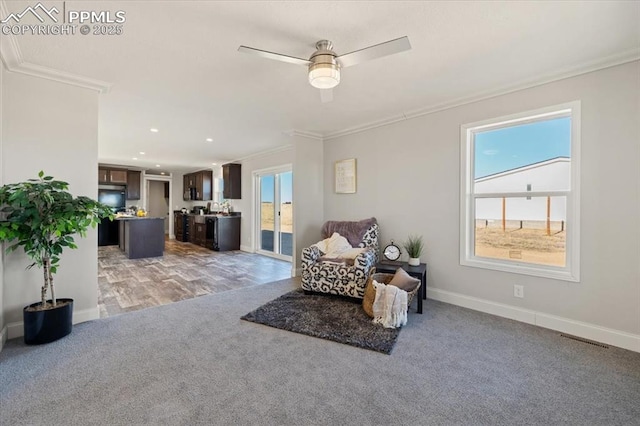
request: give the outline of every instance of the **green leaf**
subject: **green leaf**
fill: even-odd
[[[74,197],[68,190],[68,183],[56,180],[40,171],[37,178],[0,187],[0,205],[3,215],[0,224],[0,242],[10,243],[6,248],[7,254],[21,247],[33,262],[30,266],[43,266],[45,258],[50,257],[53,264],[57,264],[65,247],[75,249],[74,235],[85,236],[89,226],[94,227],[103,218],[114,216],[109,207],[86,196]]]

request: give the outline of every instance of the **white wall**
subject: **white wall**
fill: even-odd
[[[72,194],[97,197],[98,96],[96,92],[60,83],[5,71],[2,80],[2,178],[5,183],[16,182],[35,177],[40,170],[60,180],[68,181]],[[55,277],[58,297],[70,297],[74,299],[74,322],[100,317],[97,305],[97,231],[90,228],[86,238],[75,238],[79,249],[66,251],[62,257],[59,270]],[[26,305],[40,300],[40,288],[42,284],[42,272],[36,269],[24,270],[29,263],[25,253],[19,251],[6,256],[3,262],[3,283],[2,311],[5,323],[9,329],[9,338],[22,335],[22,309]]]
[[[323,197],[324,187],[324,176],[323,163],[325,158],[323,141],[294,136],[292,138],[295,151],[293,173],[293,183],[294,223],[293,227],[294,237],[293,258],[297,276],[301,267],[300,256],[301,250],[321,240],[321,228],[324,221],[324,201]]]
[[[324,186],[324,219],[355,219],[377,216],[381,227],[381,246],[392,238],[400,242],[411,233],[423,234],[427,246],[421,260],[428,263],[428,288],[443,290],[468,299],[475,298],[512,307],[550,319],[557,317],[618,331],[633,335],[636,343],[640,332],[640,221],[639,167],[640,151],[640,67],[638,61],[465,105],[354,134],[325,141]],[[459,266],[459,186],[460,125],[581,99],[582,116],[581,163],[581,282],[575,283]],[[333,189],[333,162],[347,158],[358,158],[358,191],[354,195],[334,194]],[[525,285],[525,299],[514,299],[513,284]]]
[[[172,186],[171,190],[173,202],[173,205],[170,206],[170,210],[172,213],[176,210],[179,210],[184,207],[190,209],[189,202],[183,200],[183,195],[184,185],[183,178],[184,174],[176,172],[172,172]]]

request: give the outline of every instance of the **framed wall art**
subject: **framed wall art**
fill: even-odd
[[[347,194],[356,193],[356,179],[357,181],[356,158],[341,160],[335,162],[335,193]]]

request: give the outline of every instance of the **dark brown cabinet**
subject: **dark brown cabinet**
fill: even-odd
[[[189,179],[190,175],[184,175],[183,178],[183,200],[187,201],[190,200],[190,190]]]
[[[240,230],[241,220],[240,216],[228,216],[226,217],[214,217],[213,228],[209,234],[210,240],[206,246],[217,251],[221,251],[240,250]]]
[[[121,169],[114,169],[103,167],[99,167],[98,174],[98,182],[101,184],[127,184],[127,170]]]
[[[212,199],[212,193],[213,173],[209,170],[204,170],[189,174],[183,176],[183,184],[184,192],[183,199],[187,201],[189,200],[198,201],[207,201]]]
[[[184,215],[180,212],[174,212],[174,231],[176,240],[184,242],[188,241],[187,236],[187,231],[186,227],[188,216]]]
[[[193,242],[194,238],[194,216],[192,215],[188,215],[186,219],[187,221],[185,227],[186,225],[186,229],[185,240],[183,241],[189,242]]]
[[[194,244],[199,245],[203,247],[206,247],[206,224],[204,223],[196,223],[198,222],[194,223],[193,242]]]
[[[126,200],[139,200],[141,196],[141,190],[140,192],[141,184],[140,185],[141,171],[133,171],[129,170],[127,173],[127,177]]]
[[[128,181],[127,170],[116,170],[112,169],[110,170],[109,171],[109,175],[110,183],[125,184],[127,184]]]
[[[103,168],[99,168],[98,171],[98,182],[101,183],[108,183],[109,172],[108,169]]]
[[[174,229],[176,240],[190,243],[218,251],[240,250],[240,232],[241,218],[239,212],[229,216],[209,215],[185,214],[179,211],[174,211]]]
[[[241,164],[231,163],[222,166],[223,174],[223,197],[226,199],[241,199]]]
[[[189,242],[198,245],[205,247],[206,245],[206,229],[205,216],[197,215],[189,215]]]

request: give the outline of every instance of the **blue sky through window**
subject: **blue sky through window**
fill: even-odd
[[[516,168],[558,157],[570,157],[570,140],[571,118],[566,116],[559,118],[483,132],[478,132],[475,137],[475,179]]]
[[[261,202],[274,202],[274,189],[275,175],[269,175],[261,177]],[[292,202],[292,172],[280,173],[281,197],[281,203]]]

